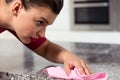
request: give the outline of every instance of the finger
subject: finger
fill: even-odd
[[[76,65],[76,67],[78,70],[78,71],[81,75],[85,75],[85,72],[82,65],[80,64],[82,63],[80,63]]]
[[[64,68],[67,75],[69,76],[70,72],[71,72],[70,65],[66,64],[64,64]]]
[[[85,74],[88,75],[92,74],[92,71],[91,70],[88,66],[84,61],[81,61],[81,64],[83,68]]]
[[[70,70],[73,70],[75,67],[76,66],[70,65]]]
[[[93,72],[91,68],[86,64],[87,67],[89,71],[89,74],[92,74]]]

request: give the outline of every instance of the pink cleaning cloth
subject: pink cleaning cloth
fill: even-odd
[[[75,67],[72,71],[71,69],[71,74],[68,76],[62,67],[58,66],[59,67],[50,67],[46,69],[50,78],[59,78],[73,80],[107,80],[108,76],[106,73],[106,72],[97,73],[89,75],[81,75]]]

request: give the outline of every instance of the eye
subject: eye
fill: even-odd
[[[39,21],[36,21],[36,26],[41,26],[45,25],[45,22],[41,20],[37,20]]]

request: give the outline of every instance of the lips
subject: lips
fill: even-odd
[[[30,37],[31,42],[32,41],[36,41],[38,39]]]

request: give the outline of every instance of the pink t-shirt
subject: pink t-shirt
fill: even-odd
[[[28,44],[23,44],[26,45],[29,49],[34,50],[36,49],[43,44],[46,40],[46,38],[44,37],[42,38],[38,38],[40,39],[33,40]],[[19,39],[15,32],[10,30],[7,31],[9,31]],[[8,29],[1,28],[0,26],[0,33],[6,30]]]

